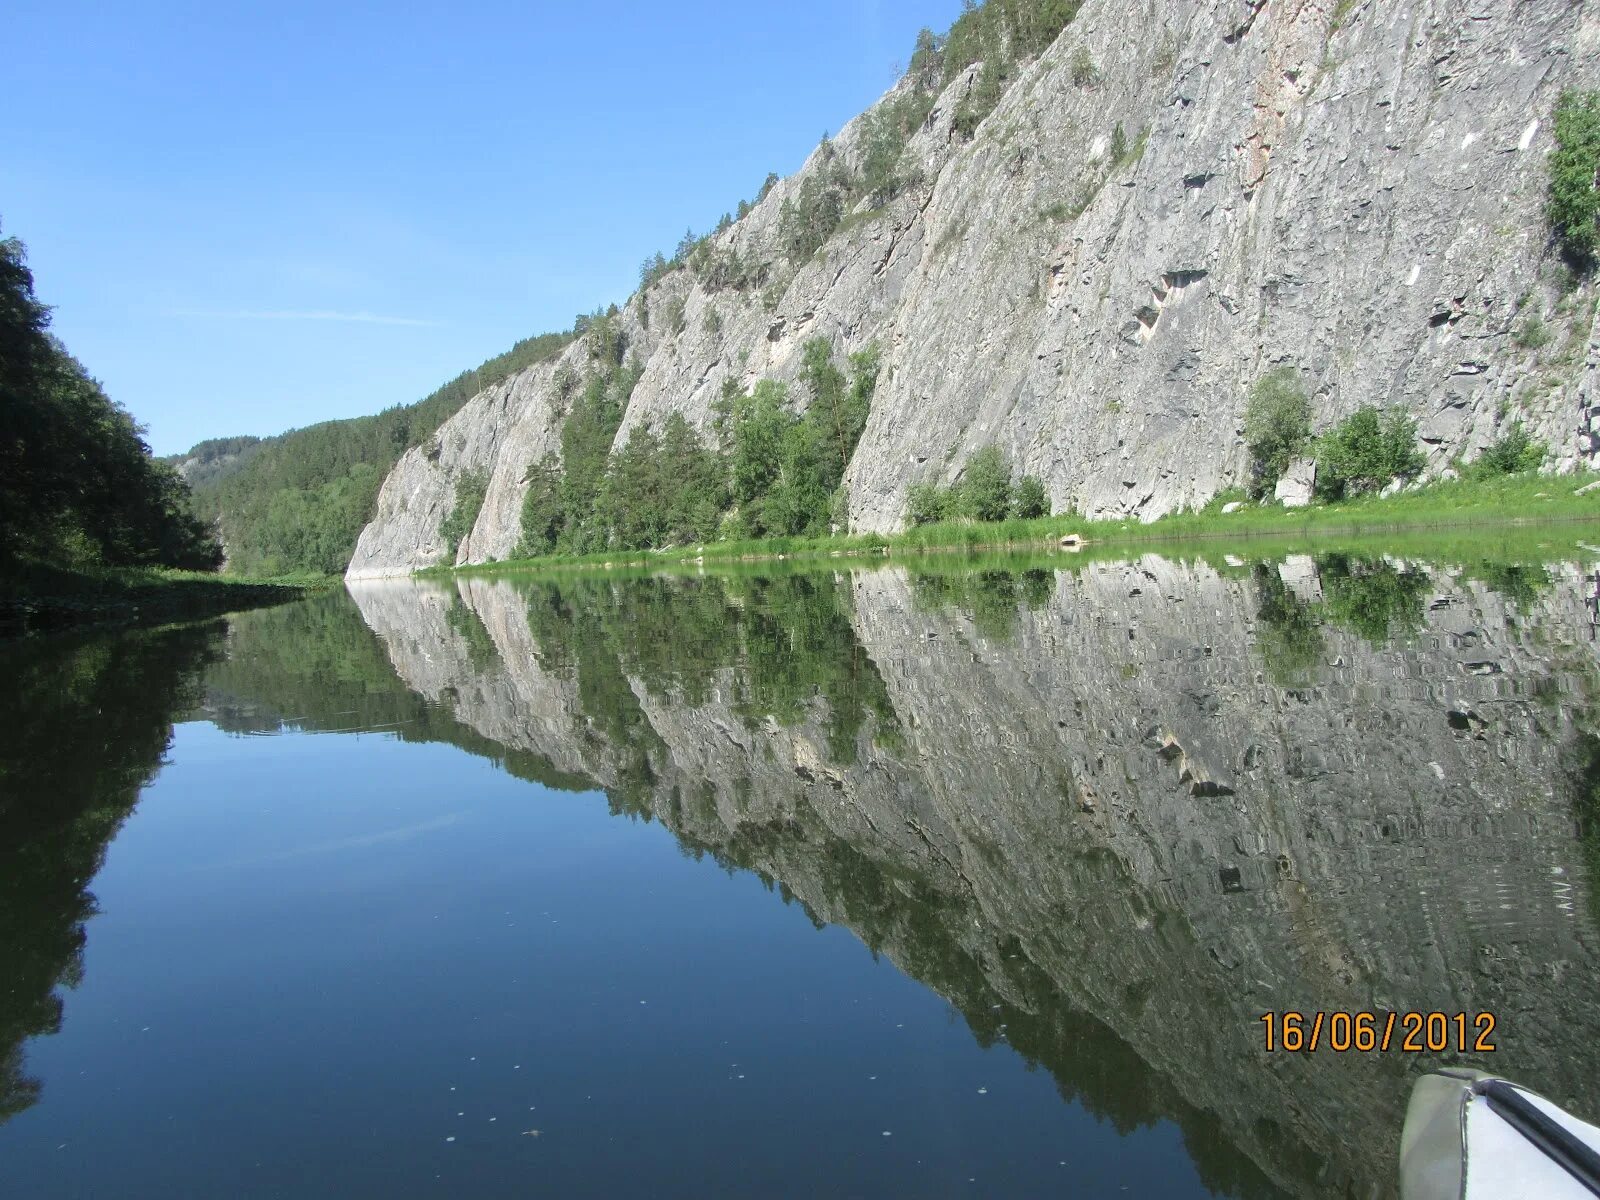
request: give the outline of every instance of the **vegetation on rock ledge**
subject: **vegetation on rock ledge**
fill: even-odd
[[[1568,90],[1561,93],[1554,114],[1554,132],[1557,144],[1549,159],[1550,177],[1548,211],[1550,222],[1566,255],[1578,268],[1592,269],[1600,247],[1600,129],[1600,91]]]

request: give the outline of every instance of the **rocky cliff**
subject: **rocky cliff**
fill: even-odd
[[[1258,1016],[1268,1009],[1488,1010],[1500,1015],[1499,1052],[1480,1060],[1591,1113],[1600,1100],[1586,1047],[1600,1039],[1592,979],[1600,944],[1570,801],[1597,666],[1588,579],[1566,569],[1540,594],[1402,566],[1350,606],[1349,577],[1306,560],[1223,571],[1153,559],[1024,576],[922,577],[898,570],[786,581],[644,580],[530,586],[470,578],[449,589],[398,582],[357,588],[353,595],[405,683],[493,743],[600,782],[616,808],[662,820],[688,845],[780,882],[820,919],[843,924],[960,1007],[980,1038],[1009,1042],[1053,1071],[1063,1091],[1120,1121],[1175,1120],[1218,1191],[1271,1194],[1239,1184],[1251,1172],[1303,1196],[1389,1195],[1403,1103],[1423,1055],[1263,1054]],[[1405,636],[1390,641],[1307,620],[1311,611],[1372,613],[1386,594]]]
[[[870,419],[846,476],[852,528],[882,531],[898,526],[911,483],[953,481],[978,447],[998,444],[1019,470],[1040,475],[1057,507],[1151,519],[1244,480],[1241,422],[1248,386],[1272,365],[1293,364],[1312,397],[1318,429],[1369,402],[1415,414],[1432,474],[1476,453],[1514,416],[1552,447],[1557,469],[1594,461],[1600,420],[1600,340],[1592,286],[1566,279],[1543,216],[1551,112],[1562,88],[1600,82],[1600,1],[1504,0],[1086,0],[1073,23],[1012,84],[969,138],[955,118],[981,71],[969,68],[944,89],[901,160],[911,185],[880,208],[864,197],[815,255],[794,264],[780,245],[780,211],[813,178],[862,158],[865,121],[858,118],[713,243],[767,269],[765,286],[738,288],[691,269],[674,270],[631,298],[619,316],[628,348],[644,367],[617,438],[677,411],[706,431],[725,379],[794,378],[804,341],[827,336],[841,354],[877,343],[884,365]],[[566,388],[596,351],[582,338],[556,362],[537,366],[474,398],[427,445],[408,451],[390,476],[349,568],[352,577],[403,573],[447,557],[439,529],[464,471],[488,472],[488,496],[455,561],[481,562],[513,551],[530,465],[558,450]]]

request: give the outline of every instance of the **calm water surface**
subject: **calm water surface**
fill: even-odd
[[[0,1179],[17,1196],[1361,1196],[1393,1194],[1395,1145],[1411,1079],[1438,1062],[1470,1062],[1520,1079],[1593,1119],[1600,1114],[1600,678],[1595,564],[1571,546],[1553,561],[1320,559],[1076,562],[952,569],[378,585],[195,626],[0,646],[0,984]],[[1265,1054],[1259,1015],[1267,1009],[1494,1011],[1494,1054]]]

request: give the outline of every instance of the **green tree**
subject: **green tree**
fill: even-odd
[[[780,208],[779,235],[786,256],[792,263],[800,264],[810,259],[835,231],[843,219],[845,208],[845,194],[825,166],[806,175],[795,199],[786,198]]]
[[[864,120],[863,140],[864,148],[861,163],[861,186],[872,204],[881,204],[892,198],[899,189],[900,181],[897,168],[904,150],[905,141],[887,109],[877,109],[868,113]]]
[[[996,447],[988,446],[979,450],[968,462],[964,475],[961,493],[962,514],[978,521],[995,522],[1006,519],[1012,508],[1011,469],[1003,454]]]
[[[740,397],[734,402],[731,477],[733,498],[745,519],[747,529],[758,536],[767,529],[759,508],[778,482],[787,432],[798,420],[789,409],[787,387],[781,383],[766,379],[759,381],[751,394]]]
[[[1539,469],[1548,453],[1548,447],[1530,437],[1520,420],[1513,422],[1503,435],[1484,449],[1481,455],[1468,469],[1473,475],[1498,475],[1531,472]]]
[[[1050,512],[1050,501],[1043,483],[1037,476],[1025,475],[1019,480],[1013,502],[1013,515],[1021,519],[1032,519],[1048,516]]]
[[[947,84],[974,63],[984,64],[972,89],[959,105],[953,121],[958,133],[969,137],[1018,74],[1022,66],[1049,47],[1078,11],[1080,0],[989,0],[981,4],[968,2],[944,38],[940,50],[943,83]]]
[[[156,564],[214,570],[222,554],[208,522],[189,512],[189,488],[170,465],[152,458],[141,428],[48,332],[49,310],[37,299],[23,244],[13,238],[0,240],[0,567],[25,557],[71,566]]]
[[[846,376],[833,362],[831,342],[825,338],[814,338],[803,345],[800,378],[810,395],[807,418],[813,426],[824,475],[831,488],[842,477],[865,422],[866,412],[854,404]]]
[[[570,553],[586,553],[606,548],[608,534],[595,509],[605,479],[612,446],[628,400],[642,371],[636,363],[624,368],[611,359],[622,351],[614,345],[603,356],[599,367],[591,373],[561,429],[562,461],[560,508],[564,518],[557,550]]]
[[[567,518],[563,497],[561,466],[554,455],[548,455],[529,471],[528,489],[522,504],[521,533],[517,554],[523,557],[536,557],[554,552],[561,541]]]
[[[446,545],[445,562],[454,562],[461,542],[470,534],[478,519],[487,492],[488,476],[483,470],[467,470],[455,481],[453,506],[441,526],[440,534]]]
[[[816,422],[800,420],[787,424],[782,438],[778,476],[763,505],[763,518],[767,534],[778,536],[818,535],[826,532],[831,488],[828,479],[828,462],[832,454]]]
[[[918,33],[907,73],[912,77],[919,90],[935,90],[942,79],[942,50],[944,39],[924,26]]]
[[[708,540],[715,537],[721,515],[728,505],[727,465],[718,453],[704,445],[681,413],[672,413],[665,423],[662,439],[663,473],[670,489],[665,538],[671,543]]]
[[[1100,80],[1099,72],[1086,46],[1080,46],[1073,56],[1071,67],[1071,78],[1074,86],[1087,89],[1092,87]]]
[[[1417,427],[1415,420],[1402,410],[1394,409],[1385,414],[1369,404],[1359,409],[1318,440],[1316,452],[1318,493],[1326,499],[1338,499],[1380,488],[1394,478],[1412,478],[1425,467],[1425,459],[1415,446]]]
[[[912,484],[907,493],[906,521],[909,526],[920,526],[949,520],[958,515],[959,495],[955,490],[942,488],[930,482]]]
[[[667,498],[660,441],[646,421],[632,428],[625,445],[611,456],[597,500],[597,518],[603,545],[627,548],[649,547],[662,544],[667,522]]]
[[[1119,122],[1114,126],[1110,143],[1110,160],[1113,166],[1119,165],[1128,157],[1128,143],[1123,125]]]
[[[651,287],[671,271],[671,265],[658,250],[653,256],[646,258],[640,268],[639,279],[640,289]]]
[[[1548,218],[1566,255],[1584,270],[1593,266],[1600,243],[1600,157],[1600,91],[1566,89],[1558,99],[1554,116],[1555,149],[1549,159]]]
[[[1254,489],[1257,495],[1273,486],[1309,439],[1311,410],[1309,401],[1293,367],[1281,365],[1259,378],[1251,390],[1245,413],[1245,438],[1251,454]]]

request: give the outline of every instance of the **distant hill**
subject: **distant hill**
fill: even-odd
[[[171,466],[193,487],[216,482],[240,469],[266,442],[279,439],[265,439],[250,435],[208,439],[199,443],[183,454],[165,456],[159,460]]]
[[[190,483],[195,514],[218,525],[231,571],[261,575],[308,570],[337,575],[346,568],[361,528],[371,519],[380,482],[407,448],[424,442],[475,393],[561,351],[574,335],[566,332],[533,336],[457,377],[416,403],[392,407],[372,416],[325,422],[264,439],[245,436],[209,439],[168,460]]]

